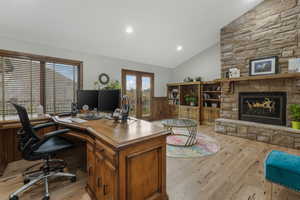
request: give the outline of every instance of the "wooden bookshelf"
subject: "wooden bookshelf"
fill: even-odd
[[[167,84],[167,93],[169,105],[169,108],[171,112],[170,117],[175,118],[185,118],[192,119],[198,121],[200,120],[200,83],[202,82],[187,82],[185,83],[173,83]],[[178,97],[177,95],[173,95],[174,91],[178,91]],[[176,98],[173,97],[176,96]],[[192,104],[190,103],[193,102]]]
[[[202,91],[205,93],[221,93],[221,91]]]
[[[196,81],[192,81],[194,82],[187,82],[173,83],[169,83],[167,84],[168,88],[170,86],[177,86],[192,85],[199,85],[203,82]]]
[[[173,83],[167,84],[168,92],[169,104],[169,108],[171,112],[172,110],[170,117],[175,118],[185,118],[192,119],[197,121],[201,124],[212,124],[216,118],[219,118],[220,114],[220,106],[221,84],[221,80],[215,81],[197,82],[177,83]],[[185,96],[194,96],[197,100],[195,105],[191,105],[187,102]],[[179,103],[174,104],[174,99],[171,94],[173,89],[178,89],[178,96],[175,100]]]
[[[209,101],[216,102],[220,102],[220,99],[206,99],[203,101]]]
[[[200,123],[202,124],[211,125],[214,123],[215,119],[219,118],[220,114],[220,112],[221,84],[219,81],[211,81],[207,82],[203,82],[201,85],[201,91],[200,93],[202,106],[201,108],[201,112]]]

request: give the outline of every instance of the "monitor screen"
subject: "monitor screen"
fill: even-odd
[[[119,108],[120,102],[120,95],[121,91],[119,90],[100,90],[99,93],[99,103],[98,110],[102,112],[114,112],[116,108]]]
[[[98,91],[96,90],[78,90],[77,103],[78,109],[80,109],[81,110],[84,105],[88,105],[89,106],[89,110],[94,110],[96,108],[98,111]]]

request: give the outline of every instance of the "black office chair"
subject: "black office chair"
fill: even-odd
[[[19,143],[19,149],[22,153],[23,159],[31,161],[41,160],[42,158],[43,162],[39,170],[28,172],[30,168],[25,171],[24,176],[24,186],[23,186],[9,196],[9,200],[18,200],[18,194],[25,191],[35,184],[41,181],[44,181],[45,189],[45,195],[42,200],[49,200],[50,198],[48,187],[48,177],[69,177],[73,183],[76,181],[76,175],[68,173],[64,173],[63,170],[66,166],[65,162],[62,160],[55,159],[57,160],[50,159],[56,152],[64,150],[73,146],[73,144],[64,138],[59,136],[66,133],[70,130],[68,129],[64,129],[58,130],[48,133],[42,137],[39,137],[36,133],[38,130],[55,125],[55,123],[51,122],[34,126],[32,126],[29,120],[27,112],[25,108],[19,105],[12,103],[17,111],[23,128],[18,131]]]

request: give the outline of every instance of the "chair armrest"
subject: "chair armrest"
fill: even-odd
[[[68,131],[69,133],[70,129],[61,129],[59,130],[53,131],[46,134],[42,137],[42,140],[51,138],[52,137],[67,133]]]
[[[33,126],[33,128],[36,132],[37,131],[41,129],[49,127],[54,126],[57,124],[53,122],[49,122],[47,123],[40,124]]]

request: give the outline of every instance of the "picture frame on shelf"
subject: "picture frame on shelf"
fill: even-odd
[[[277,74],[278,72],[278,57],[276,56],[271,56],[273,57],[268,57],[256,59],[250,60],[249,74],[250,76],[267,75]]]
[[[240,76],[240,69],[236,68],[230,68],[229,71],[229,78],[239,78]]]
[[[300,72],[300,58],[291,58],[293,59],[289,59],[288,71],[292,73],[295,72]]]

